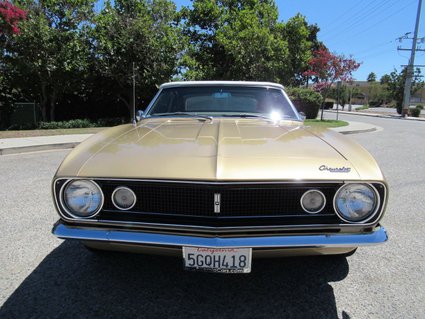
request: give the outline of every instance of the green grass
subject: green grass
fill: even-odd
[[[337,120],[322,120],[322,121],[318,119],[308,119],[304,121],[305,125],[314,126],[324,127],[331,128],[347,126],[348,124],[348,122]]]
[[[62,129],[50,129],[24,130],[20,130],[0,131],[0,138],[14,138],[24,137],[47,136],[59,135],[78,134],[93,134],[101,131],[105,129],[104,127],[96,127],[94,128],[84,128]]]
[[[356,108],[356,111],[366,110],[370,108],[369,107],[368,105],[364,105],[358,108]]]

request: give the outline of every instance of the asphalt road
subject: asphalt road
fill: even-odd
[[[425,146],[425,122],[385,119],[343,115],[342,119],[375,123],[384,129],[378,132],[358,134],[349,136],[363,145],[376,157],[387,177],[390,185],[389,205],[383,223],[390,234],[390,241],[384,245],[360,249],[352,257],[315,257],[254,260],[252,273],[248,275],[226,275],[184,272],[180,259],[150,256],[110,253],[96,255],[85,250],[78,242],[64,242],[50,235],[51,228],[57,217],[50,198],[50,182],[55,170],[68,151],[57,151],[18,155],[0,156],[0,306],[0,318],[135,318],[379,318],[425,318],[425,210]]]

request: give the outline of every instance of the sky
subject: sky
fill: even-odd
[[[405,65],[409,62],[410,51],[398,51],[396,47],[411,48],[413,40],[405,39],[401,42],[397,39],[410,32],[409,37],[413,37],[417,9],[419,0],[288,0],[275,0],[279,10],[279,19],[284,22],[298,13],[305,16],[309,24],[317,24],[321,30],[318,35],[319,39],[328,47],[330,51],[338,54],[351,55],[359,62],[363,62],[354,75],[355,80],[366,80],[369,73],[374,72],[379,80],[382,75],[391,73],[394,69],[400,71],[401,65]],[[425,37],[425,15],[424,2],[421,12],[421,20],[418,37]],[[425,65],[425,52],[417,52],[415,64],[420,65]],[[182,6],[190,6],[191,0],[174,0],[178,8]],[[425,50],[425,41],[417,45]]]

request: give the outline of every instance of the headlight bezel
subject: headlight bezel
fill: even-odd
[[[336,191],[333,200],[333,207],[336,215],[343,221],[350,224],[365,224],[374,218],[381,209],[381,197],[379,192],[373,184],[365,182],[346,182]],[[373,210],[363,219],[356,221],[351,220],[347,218],[338,210],[337,203],[337,199],[340,192],[346,187],[353,184],[356,185],[363,185],[369,188],[374,192],[375,196],[375,201]]]
[[[104,205],[105,199],[102,189],[94,180],[85,178],[79,178],[75,179],[70,179],[65,182],[61,187],[59,193],[59,200],[60,206],[67,215],[73,219],[80,220],[89,220],[97,216],[101,211]],[[98,190],[100,194],[101,201],[99,206],[91,215],[87,216],[79,216],[74,213],[68,206],[65,200],[65,192],[66,188],[70,186],[73,182],[77,182],[78,181],[86,181],[93,184]]]

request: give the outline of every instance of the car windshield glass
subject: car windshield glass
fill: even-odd
[[[231,117],[277,119],[285,119],[300,120],[287,98],[280,89],[264,87],[224,86],[192,86],[190,87],[173,87],[163,89],[146,115],[147,116],[171,116],[175,115],[182,116],[211,116],[218,117],[222,116]]]

